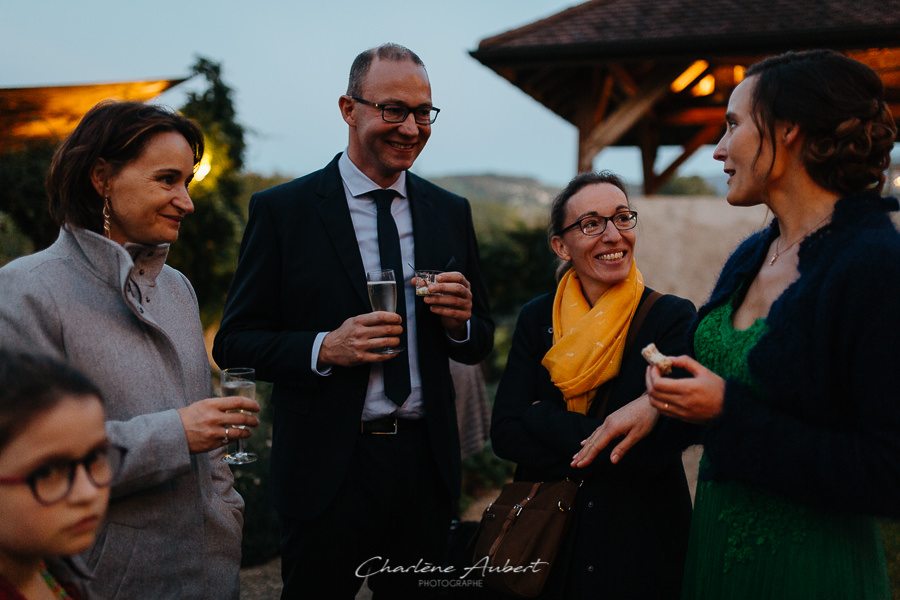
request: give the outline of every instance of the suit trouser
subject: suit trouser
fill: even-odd
[[[283,591],[281,600],[316,599],[352,600],[360,588],[366,574],[375,599],[426,598],[432,593],[425,580],[437,577],[426,572],[428,565],[440,567],[445,550],[449,524],[453,514],[451,497],[435,466],[424,421],[401,421],[396,435],[360,434],[344,481],[335,498],[324,512],[314,519],[304,520],[281,514],[281,539]]]

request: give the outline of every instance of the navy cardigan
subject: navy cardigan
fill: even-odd
[[[749,370],[760,389],[759,393],[734,380],[727,381],[723,413],[705,430],[702,441],[710,464],[700,473],[703,479],[734,480],[771,490],[798,501],[831,509],[878,515],[900,516],[900,302],[900,235],[886,212],[898,209],[897,200],[866,192],[839,200],[831,222],[810,236],[799,247],[799,277],[772,306],[767,318],[768,330],[748,355]],[[779,231],[776,219],[769,228],[747,239],[727,261],[709,302],[699,311],[698,321],[736,294],[735,305],[767,256],[767,250]]]

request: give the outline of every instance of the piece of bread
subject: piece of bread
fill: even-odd
[[[642,356],[646,359],[649,364],[657,367],[662,375],[667,375],[671,373],[672,369],[672,363],[671,359],[661,353],[653,342],[644,347],[641,351]]]

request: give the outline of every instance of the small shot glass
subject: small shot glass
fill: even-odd
[[[429,284],[437,283],[436,278],[438,274],[443,273],[443,271],[429,270],[415,270],[416,284],[416,296],[424,296],[443,295],[437,292],[430,292],[428,288]]]

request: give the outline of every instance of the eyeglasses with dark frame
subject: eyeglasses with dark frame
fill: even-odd
[[[78,466],[83,466],[88,478],[95,487],[100,488],[110,486],[121,468],[126,449],[115,445],[106,445],[93,450],[83,457],[75,460],[61,460],[43,465],[24,477],[0,477],[0,484],[7,485],[27,484],[37,502],[43,505],[52,505],[62,500],[69,495],[73,486]]]
[[[595,236],[603,234],[609,222],[613,223],[617,230],[624,231],[632,229],[636,226],[638,213],[635,211],[621,211],[609,217],[594,215],[588,215],[578,220],[574,223],[562,229],[558,235],[561,236],[568,231],[576,227],[580,227],[582,233],[588,236]]]
[[[356,96],[348,96],[352,99],[363,104],[382,110],[382,117],[385,122],[392,123],[401,123],[405,121],[410,113],[413,113],[415,122],[421,125],[429,125],[435,122],[440,109],[432,106],[426,107],[409,108],[398,104],[382,104],[369,101]]]

